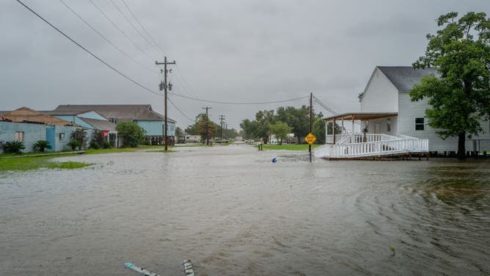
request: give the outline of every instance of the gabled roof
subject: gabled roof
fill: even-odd
[[[50,113],[54,115],[76,115],[87,112],[92,111],[96,112],[108,119],[114,119],[123,121],[130,120],[140,120],[157,121],[161,121],[165,118],[161,114],[154,112],[150,104],[138,105],[118,105],[60,105],[54,110]],[[169,118],[167,119],[171,122],[176,122]]]
[[[438,74],[436,70],[432,68],[420,69],[415,69],[410,66],[378,66],[378,68],[384,73],[397,89],[401,92],[407,92],[411,90],[414,85],[418,84],[423,77],[431,74],[437,76]]]
[[[80,117],[79,119],[90,125],[96,129],[101,131],[106,130],[112,132],[116,131],[116,124],[113,123],[109,121],[103,120],[92,119],[88,118],[84,118]]]
[[[13,111],[3,113],[1,116],[4,120],[7,120],[12,122],[27,123],[34,123],[54,125],[59,125],[63,126],[72,125],[71,123],[45,114],[41,112],[36,111],[26,107],[22,107]]]

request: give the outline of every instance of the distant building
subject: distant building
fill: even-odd
[[[145,130],[145,136],[148,143],[155,144],[163,144],[164,118],[161,114],[155,112],[149,104],[141,105],[119,105],[116,104],[112,105],[60,105],[48,114],[61,118],[68,116],[76,116],[80,117],[80,113],[84,117],[91,119],[100,119],[97,115],[102,117],[115,124],[121,122],[132,121],[136,123]],[[175,142],[175,120],[168,118],[168,129],[169,143],[172,144]]]
[[[33,150],[33,145],[40,140],[46,140],[50,146],[50,151],[59,151],[68,149],[67,143],[69,143],[71,134],[78,128],[71,123],[45,114],[26,107],[23,107],[13,111],[1,112],[0,117],[0,145],[13,141],[18,141],[23,143],[25,147],[24,152],[28,152]]]

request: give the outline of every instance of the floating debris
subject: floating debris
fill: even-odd
[[[125,267],[129,269],[144,275],[147,276],[159,276],[159,274],[155,273],[141,267],[139,267],[134,264],[130,262],[127,262],[123,265],[125,265]]]
[[[194,273],[193,266],[190,260],[185,260],[183,263],[185,275],[188,276],[192,276],[196,275]]]

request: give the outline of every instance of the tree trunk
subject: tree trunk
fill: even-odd
[[[464,132],[460,132],[458,136],[458,148],[457,157],[459,160],[463,160],[466,159],[466,155],[465,144],[466,133]]]

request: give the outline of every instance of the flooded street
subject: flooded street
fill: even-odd
[[[192,260],[197,275],[411,275],[415,274],[490,275],[490,161],[470,161],[462,163],[455,161],[319,161],[309,164],[305,153],[263,151],[244,145],[233,145],[225,147],[201,148],[180,148],[171,153],[148,152],[77,156],[57,159],[90,162],[93,166],[78,170],[45,170],[0,174],[0,275],[138,275],[125,269],[123,263],[129,261],[163,275],[183,275],[182,262],[186,259]],[[278,163],[272,163],[271,158],[278,156]]]

